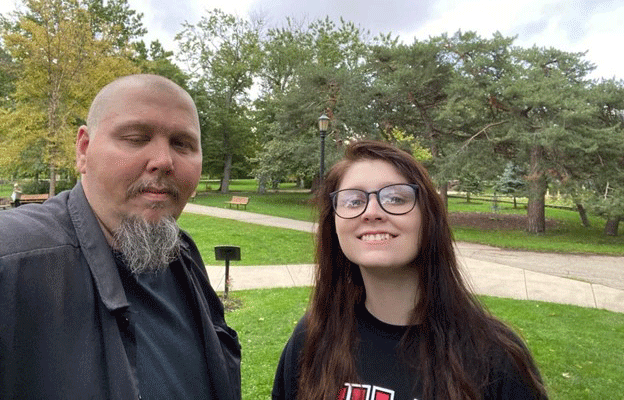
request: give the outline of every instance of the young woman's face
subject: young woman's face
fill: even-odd
[[[377,196],[371,194],[366,208],[362,214],[354,218],[348,219],[335,215],[335,222],[338,239],[342,250],[349,260],[364,268],[401,268],[406,266],[416,258],[420,247],[421,237],[421,213],[418,203],[418,191],[416,191],[416,204],[410,211],[402,215],[393,215],[387,212],[380,206]],[[352,189],[358,189],[367,192],[376,191],[390,185],[409,183],[390,162],[379,160],[362,160],[351,165],[346,172],[337,190]],[[395,198],[393,192],[387,198],[386,209],[402,212],[401,207],[394,205],[403,202],[409,202],[409,190],[405,191],[406,187],[396,187],[403,190],[401,197]],[[355,206],[362,203],[360,198],[359,203],[354,200],[344,198],[349,206]]]

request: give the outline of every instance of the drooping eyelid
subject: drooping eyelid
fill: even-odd
[[[122,137],[127,137],[138,134],[142,134],[147,136],[151,136],[154,129],[150,125],[136,122],[129,123],[116,127],[116,132],[117,136]]]
[[[151,139],[155,134],[158,129],[152,125],[134,121],[120,126],[116,130],[116,136],[122,139],[130,139],[134,138],[138,139],[142,137],[146,139]],[[171,143],[178,143],[186,145],[191,151],[198,151],[200,148],[200,142],[199,135],[190,132],[181,131],[171,133],[169,139]]]

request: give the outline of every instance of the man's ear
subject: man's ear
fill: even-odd
[[[75,147],[76,153],[76,165],[77,169],[80,174],[84,174],[86,171],[86,155],[87,151],[90,141],[89,134],[87,126],[83,125],[78,130]]]

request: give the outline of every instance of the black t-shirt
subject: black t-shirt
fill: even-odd
[[[116,257],[129,305],[129,327],[134,333],[137,347],[136,360],[137,376],[141,397],[146,400],[159,399],[209,399],[208,372],[202,339],[200,334],[199,317],[192,311],[198,309],[193,303],[190,289],[183,278],[182,266],[178,262],[174,262],[164,271],[153,273],[131,274],[117,256]]]
[[[360,336],[357,349],[356,364],[360,382],[347,382],[339,393],[337,400],[421,400],[421,377],[410,370],[398,352],[400,341],[408,327],[390,325],[378,320],[363,307],[356,308],[357,328]],[[299,368],[298,357],[303,348],[305,337],[305,324],[302,318],[282,353],[276,373],[272,395],[273,400],[294,400],[297,396]],[[516,368],[509,358],[501,355],[492,366],[491,383],[484,391],[483,400],[536,400],[530,388],[523,382]],[[422,333],[417,327],[413,330],[419,337]],[[413,338],[417,343],[420,337]]]
[[[419,384],[419,377],[410,372],[407,366],[399,356],[399,344],[408,327],[392,325],[382,322],[369,313],[364,306],[356,308],[356,316],[358,320],[358,331],[360,338],[356,360],[358,374],[362,383],[347,383],[340,393],[339,400],[359,399],[384,400],[412,400],[420,397],[421,388]]]

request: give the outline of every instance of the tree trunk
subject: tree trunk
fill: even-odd
[[[258,188],[257,192],[260,194],[264,194],[267,192],[266,185],[266,178],[261,178],[259,179],[258,180]]]
[[[618,233],[619,223],[622,218],[621,216],[616,216],[618,217],[612,217],[608,218],[605,224],[604,233],[604,235],[609,236],[618,236]]]
[[[50,163],[49,168],[49,196],[52,197],[55,195],[56,187],[56,169],[54,163]]]
[[[229,191],[229,185],[231,173],[232,163],[232,154],[227,154],[225,158],[225,162],[223,176],[221,183],[221,193],[228,193]]]
[[[444,206],[444,207],[448,212],[448,182],[446,182],[442,185],[441,185],[439,189],[441,198],[443,202]]]
[[[577,203],[576,206],[583,226],[587,228],[589,228],[591,225],[588,219],[587,214],[585,209],[581,203]]]
[[[545,198],[547,187],[547,183],[544,169],[542,165],[543,153],[543,148],[540,146],[534,146],[531,150],[530,173],[527,178],[528,184],[527,225],[527,232],[537,234],[545,232]]]

